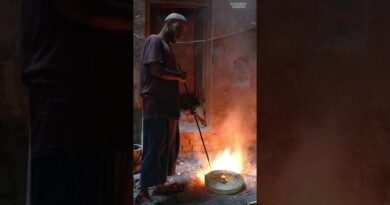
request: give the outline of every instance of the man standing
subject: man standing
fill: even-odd
[[[181,38],[186,28],[186,18],[180,14],[172,13],[166,17],[163,27],[158,35],[152,35],[147,38],[141,54],[141,86],[140,92],[143,102],[143,152],[141,168],[141,191],[135,200],[141,204],[154,204],[148,193],[148,187],[156,186],[154,194],[165,194],[180,191],[184,188],[182,184],[175,183],[171,184],[167,183],[167,176],[175,175],[175,164],[179,151],[180,141],[178,123],[178,119],[180,115],[179,106],[179,82],[185,82],[186,76],[185,72],[177,69],[177,64],[171,46],[176,40]]]
[[[30,99],[30,120],[31,130],[27,205],[129,205],[131,198],[131,129],[131,44],[130,37],[132,9],[130,1],[120,0],[39,0],[23,0],[21,23],[21,57],[22,77],[29,89]]]

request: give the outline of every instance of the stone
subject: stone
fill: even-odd
[[[214,170],[205,175],[205,184],[208,189],[212,192],[216,194],[220,194],[224,195],[231,194],[235,194],[241,191],[245,188],[245,183],[243,177],[239,174],[231,171],[225,170]]]

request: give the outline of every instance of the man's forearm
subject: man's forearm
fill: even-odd
[[[148,65],[150,71],[152,75],[158,78],[166,80],[178,80],[176,81],[182,80],[182,76],[181,78],[180,72],[172,70],[162,66],[155,63],[152,63]]]
[[[84,0],[80,1],[74,0],[56,0],[52,2],[55,4],[55,8],[59,14],[59,15],[76,23],[82,24],[91,27],[104,29],[111,30],[131,30],[132,25],[131,16],[131,3],[128,9],[124,8],[126,4],[122,3],[116,3],[112,1],[108,0],[101,1],[97,0]]]
[[[180,76],[179,73],[164,67],[161,67],[159,72],[153,73],[156,74],[155,76],[165,80],[180,80]]]

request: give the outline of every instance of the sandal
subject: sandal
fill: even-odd
[[[166,195],[181,192],[184,190],[184,184],[179,183],[175,182],[175,183],[164,185],[160,185],[156,187],[153,191],[153,195]]]
[[[156,205],[156,203],[151,199],[144,196],[142,196],[138,195],[135,200],[137,205]]]

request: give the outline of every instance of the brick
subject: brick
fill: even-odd
[[[211,148],[213,151],[218,152],[225,150],[224,149],[224,147],[219,145],[212,145]]]
[[[180,133],[180,139],[190,139],[190,134],[188,133]]]
[[[200,136],[198,132],[194,132],[196,133],[192,133],[189,135],[189,139],[200,139]],[[207,135],[204,135],[202,132],[203,139],[208,139]]]
[[[200,145],[193,145],[192,148],[194,149],[191,149],[195,152],[199,152],[203,150],[203,147]]]
[[[188,152],[192,152],[193,151],[192,146],[188,145],[186,146],[181,146],[181,147],[180,151],[184,153]]]
[[[192,132],[190,133],[188,133],[188,139],[195,139],[196,137]]]
[[[193,145],[193,151],[196,152],[204,152],[204,149],[202,145]],[[207,152],[208,151],[211,149],[211,146],[206,145]]]
[[[189,142],[191,145],[203,145],[202,142],[202,140],[200,139],[190,139]],[[205,139],[204,140],[205,145],[209,145],[210,144],[209,140]]]
[[[180,145],[182,146],[186,146],[191,145],[190,142],[190,140],[188,139],[180,139]]]
[[[224,140],[216,136],[211,136],[208,138],[211,143],[214,144],[219,144]]]

